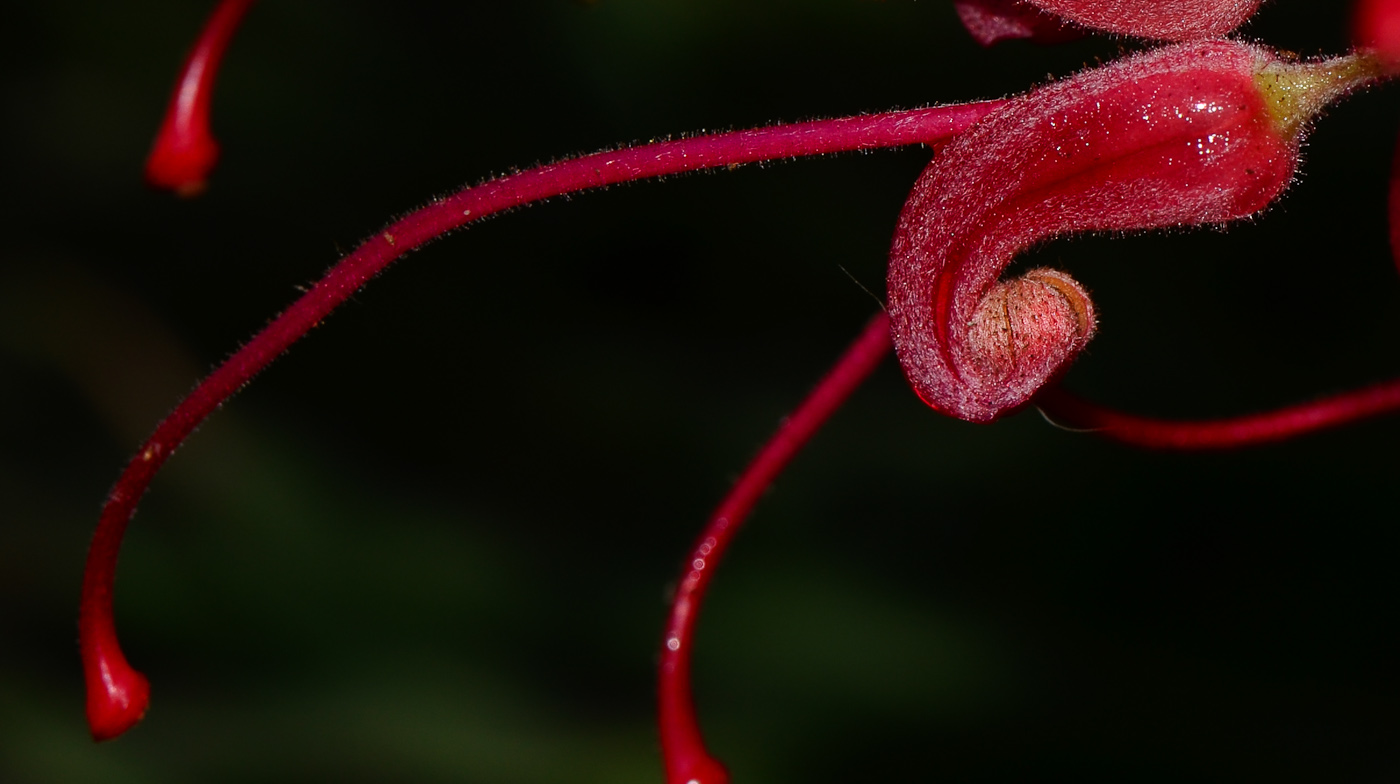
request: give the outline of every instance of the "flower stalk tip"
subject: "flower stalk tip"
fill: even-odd
[[[118,647],[101,646],[85,666],[85,677],[88,682],[86,712],[90,731],[95,741],[106,741],[121,735],[141,721],[149,706],[149,683],[147,678],[129,665]]]
[[[117,638],[112,610],[112,588],[118,551],[125,524],[109,525],[100,525],[91,546],[85,571],[79,619],[79,642],[86,686],[86,712],[91,734],[95,741],[105,741],[121,735],[140,721],[149,706],[149,682],[145,676],[130,666],[121,649]]]
[[[207,22],[185,62],[145,165],[145,179],[153,187],[172,191],[183,198],[197,196],[206,189],[208,178],[219,158],[219,146],[212,133],[210,119],[214,81],[230,41],[253,0],[223,0]]]

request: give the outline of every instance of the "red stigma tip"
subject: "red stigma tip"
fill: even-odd
[[[214,82],[228,44],[253,0],[223,0],[208,21],[186,60],[145,166],[145,178],[152,187],[171,190],[183,197],[196,196],[205,189],[208,177],[217,162],[219,149],[210,129],[210,112]]]
[[[113,639],[111,645],[96,644],[91,652],[85,651],[85,675],[87,682],[87,715],[90,731],[95,741],[105,741],[123,734],[141,720],[149,706],[149,682],[145,676],[130,666]]]

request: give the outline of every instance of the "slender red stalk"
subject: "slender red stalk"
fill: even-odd
[[[105,504],[87,560],[80,609],[80,642],[88,691],[88,718],[94,737],[100,740],[117,736],[140,720],[147,706],[147,680],[128,665],[118,645],[112,614],[112,589],[121,539],[139,500],[159,467],[199,423],[272,361],[394,260],[430,239],[494,213],[557,196],[625,182],[702,169],[809,155],[937,142],[963,130],[1003,102],[995,101],[802,123],[698,137],[603,152],[550,164],[468,188],[412,212],[371,238],[331,269],[326,276],[200,383],[158,426],[124,471]]]
[[[198,195],[206,186],[208,176],[217,162],[219,148],[210,128],[210,117],[213,88],[219,68],[230,41],[253,0],[222,0],[203,28],[183,67],[146,164],[145,177],[153,187],[172,190],[184,197]]]
[[[889,316],[883,312],[871,320],[830,371],[760,451],[713,514],[690,554],[675,596],[663,640],[659,678],[660,728],[668,784],[726,784],[729,778],[723,766],[705,751],[692,698],[690,670],[695,624],[705,592],[723,554],[759,498],[803,446],[869,375],[891,347]]]
[[[1200,421],[1182,421],[1155,419],[1117,411],[1082,399],[1056,387],[1046,388],[1034,401],[1047,416],[1059,423],[1090,430],[1101,436],[1125,443],[1150,449],[1195,450],[1231,449],[1260,445],[1350,423],[1400,410],[1400,378],[1332,396],[1263,413],[1230,418]]]

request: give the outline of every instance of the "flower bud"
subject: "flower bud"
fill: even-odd
[[[974,38],[985,46],[1005,38],[1031,38],[1045,43],[1064,39],[1064,20],[1091,29],[1165,41],[1200,40],[1224,36],[1253,15],[1261,0],[954,0],[959,16]]]
[[[1020,0],[954,0],[954,7],[963,25],[974,40],[983,46],[990,46],[1002,40],[1029,39],[1042,44],[1054,44],[1081,37],[1083,33],[1061,18],[1050,14]]]
[[[1083,348],[1095,331],[1096,312],[1084,290],[1064,273],[1036,269],[1016,281],[998,282],[998,276],[1021,250],[1057,237],[1085,231],[1119,231],[1223,223],[1255,215],[1281,194],[1295,176],[1299,142],[1308,119],[1329,101],[1374,75],[1370,62],[1354,57],[1319,63],[1286,63],[1266,48],[1222,40],[1172,46],[1141,54],[1036,90],[990,114],[941,151],[916,183],[895,231],[888,277],[888,301],[895,347],[906,376],[921,398],[938,410],[969,421],[987,422],[1021,406]]]

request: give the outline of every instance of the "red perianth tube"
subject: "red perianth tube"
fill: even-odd
[[[212,93],[218,71],[230,41],[253,0],[223,0],[207,22],[183,66],[145,167],[145,177],[150,185],[188,197],[197,195],[205,189],[208,176],[217,162],[219,148],[210,128]]]
[[[1031,5],[1092,28],[1148,38],[1172,41],[1209,39],[1224,36],[1251,17],[1260,4],[1260,0],[1025,0]]]
[[[80,643],[88,692],[88,716],[95,739],[113,738],[138,722],[148,706],[146,679],[127,665],[118,644],[112,614],[112,589],[120,542],[138,502],[161,464],[208,415],[394,260],[428,240],[492,214],[558,196],[626,182],[691,171],[803,156],[917,144],[936,144],[968,127],[1005,102],[995,101],[817,121],[696,137],[598,153],[546,165],[468,188],[416,210],[370,238],[341,261],[314,286],[208,376],[158,426],[120,476],[103,509],[88,556],[80,607]]]
[[[1167,41],[1205,40],[1224,36],[1251,17],[1259,5],[1259,0],[955,0],[955,6],[966,28],[983,46],[1008,38],[1030,38],[1045,44],[1070,38],[1078,27]]]
[[[1223,224],[1259,213],[1295,179],[1299,144],[1309,118],[1327,104],[1377,76],[1375,62],[1361,56],[1314,62],[1291,62],[1268,50],[1227,39],[1160,48],[1096,68],[1016,98],[949,143],[918,179],[900,217],[891,249],[887,287],[896,353],[916,394],[938,411],[970,421],[989,422],[1024,405],[1040,387],[1060,374],[1096,332],[1096,311],[1086,291],[1066,273],[1037,268],[1005,281],[999,276],[1023,250],[1050,239],[1087,231],[1119,231]]]
[[[1267,412],[1230,418],[1196,421],[1162,420],[1122,412],[1087,401],[1056,387],[1045,388],[1035,399],[1035,404],[1055,423],[1090,431],[1102,437],[1143,448],[1178,450],[1217,450],[1250,447],[1289,439],[1300,435],[1348,424],[1400,410],[1400,378],[1356,390]]]
[[[696,621],[703,597],[721,557],[760,496],[806,443],[870,373],[891,347],[888,316],[882,313],[875,317],[803,403],[783,424],[745,470],[732,490],[716,509],[696,543],[683,570],[664,635],[659,673],[659,718],[667,784],[726,784],[729,777],[723,766],[706,752],[692,699],[690,671]]]
[[[1085,32],[1064,20],[1018,0],[954,0],[954,7],[965,29],[982,46],[991,46],[1004,40],[1028,39],[1040,44],[1055,44],[1082,37]]]

